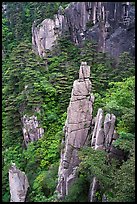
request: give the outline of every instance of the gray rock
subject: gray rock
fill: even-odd
[[[25,115],[21,118],[22,124],[22,128],[24,139],[25,145],[28,146],[28,143],[34,141],[35,141],[42,137],[44,133],[44,129],[38,126],[40,126],[40,125],[38,121],[37,116],[34,116],[34,115],[30,117],[26,115]]]
[[[64,149],[61,152],[61,157],[59,169],[58,174],[58,184],[56,189],[58,193],[58,197],[61,198],[68,194],[70,186],[71,186],[77,175],[76,170],[79,165],[80,161],[78,156],[78,152],[80,148],[84,146],[86,143],[88,138],[88,134],[92,120],[92,109],[93,101],[94,101],[93,97],[94,96],[90,97],[91,87],[91,83],[89,79],[88,78],[90,75],[90,68],[86,63],[82,63],[80,69],[83,68],[83,72],[80,71],[80,75],[79,76],[83,80],[78,80],[74,81],[69,106],[67,110],[67,118],[64,129],[65,137],[64,143],[65,145]],[[89,97],[86,96],[88,95]],[[75,101],[74,99],[75,96]]]
[[[79,72],[79,79],[83,79],[83,80],[90,77],[90,67],[89,65],[88,67],[86,62],[81,62],[81,64]]]
[[[135,7],[128,1],[126,5],[121,2],[71,2],[64,11],[64,15],[59,7],[58,15],[54,15],[53,21],[52,19],[45,19],[40,25],[36,26],[33,23],[32,30],[32,42],[34,51],[41,56],[45,56],[45,50],[47,49],[51,50],[53,45],[56,43],[56,38],[67,31],[70,35],[73,42],[77,45],[82,45],[85,40],[91,40],[96,42],[98,46],[98,51],[107,52],[112,56],[117,59],[121,53],[125,52],[129,52],[133,57],[135,54]],[[127,7],[125,10],[125,6]]]
[[[108,202],[108,200],[105,194],[103,194],[102,198],[102,202]]]
[[[115,115],[111,114],[106,114],[105,118],[104,120],[103,111],[100,107],[100,109],[98,109],[98,112],[96,118],[95,124],[92,135],[91,146],[92,147],[94,146],[95,149],[104,149],[111,145],[113,139],[115,123],[116,118]],[[104,128],[103,125],[103,120],[104,122]]]
[[[64,17],[65,16],[61,15],[57,14],[58,15],[54,15],[54,19],[45,19],[42,23],[37,26],[33,22],[32,31],[32,43],[33,49],[36,53],[42,57],[46,56],[45,55],[45,51],[47,50],[51,50],[53,46],[54,45],[55,45],[57,37],[60,35],[62,28],[62,24]]]
[[[74,86],[72,95],[75,96],[88,96],[90,94],[91,90],[91,83],[89,79],[87,79],[83,81],[75,80],[74,83],[73,88]]]
[[[90,190],[89,193],[90,191],[89,198],[89,202],[97,202],[96,193],[99,187],[99,183],[96,177],[93,177],[93,179],[90,186]]]
[[[115,129],[114,132],[112,139],[114,140],[118,139],[119,136],[117,132],[116,131]]]
[[[9,181],[10,191],[11,199],[10,197],[10,202],[25,202],[25,200],[27,192],[29,185],[27,177],[24,172],[20,171],[15,165],[16,164],[12,164],[12,165],[9,170]]]
[[[114,133],[115,122],[116,118],[114,114],[111,114],[110,119],[110,126],[108,132],[105,136],[105,144],[106,146],[110,146],[111,142],[112,142],[112,138]]]
[[[102,141],[105,139],[103,139],[104,135],[102,131],[103,114],[103,110],[100,108],[99,110],[98,108],[98,113],[97,113],[95,125],[92,136],[91,146],[93,146],[93,142],[95,145],[95,149],[99,144],[102,145]]]

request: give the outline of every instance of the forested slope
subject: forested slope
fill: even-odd
[[[113,113],[117,116],[116,127],[119,137],[115,145],[126,152],[126,159],[119,165],[112,164],[109,168],[105,162],[103,167],[102,161],[105,161],[105,153],[99,152],[95,152],[88,147],[81,151],[80,155],[82,160],[79,172],[79,177],[70,192],[64,201],[72,201],[77,202],[88,201],[88,195],[87,190],[89,186],[88,180],[90,179],[90,175],[94,174],[101,181],[102,191],[98,193],[98,201],[103,193],[107,196],[109,201],[124,202],[134,202],[135,198],[134,192],[135,188],[135,145],[134,143],[135,135],[135,66],[134,61],[128,53],[123,53],[120,57],[119,63],[117,63],[111,58],[104,53],[96,52],[97,45],[94,42],[86,40],[82,47],[77,46],[71,41],[71,37],[67,33],[60,38],[52,51],[48,51],[45,57],[41,58],[32,51],[31,30],[34,19],[39,23],[46,18],[52,18],[61,4],[65,8],[69,2],[3,2],[2,23],[2,48],[3,52],[2,65],[2,198],[3,202],[8,202],[10,198],[8,171],[13,161],[19,169],[25,172],[28,178],[30,186],[27,196],[26,201],[33,202],[46,202],[57,201],[55,190],[57,185],[59,161],[60,160],[61,142],[63,135],[63,127],[65,123],[67,110],[69,103],[73,82],[78,76],[79,67],[82,61],[86,61],[91,68],[91,79],[93,92],[95,96],[94,109],[93,116],[96,116],[98,108],[103,108],[106,113]],[[44,136],[38,140],[29,143],[27,149],[23,142],[22,123],[21,118],[25,114],[29,116],[36,115],[40,122],[40,126],[44,129]],[[39,107],[40,112],[35,112],[35,107]]]

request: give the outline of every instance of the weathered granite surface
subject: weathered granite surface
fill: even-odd
[[[96,150],[103,150],[107,152],[109,160],[111,161],[112,158],[114,158],[122,161],[124,158],[124,152],[121,150],[113,146],[113,142],[119,137],[115,129],[115,124],[116,118],[114,114],[110,114],[108,113],[104,118],[104,114],[102,109],[100,108],[99,107],[97,115],[95,119],[94,129],[93,130],[91,143],[91,147],[95,149]],[[96,193],[99,187],[99,182],[96,177],[93,177],[93,179],[91,182],[90,188],[89,191],[89,201],[92,202],[97,202],[97,200]],[[107,202],[107,199],[105,195],[103,195],[102,200],[103,198],[103,202]]]
[[[61,153],[61,157],[59,169],[58,174],[58,180],[57,191],[60,198],[62,198],[66,195],[67,195],[70,187],[74,180],[76,176],[76,171],[78,167],[80,162],[78,156],[78,150],[85,145],[88,135],[88,133],[92,119],[92,106],[94,99],[93,95],[91,98],[91,83],[89,79],[90,75],[90,68],[87,64],[83,62],[80,67],[79,75],[79,79],[75,81],[74,82],[69,105],[67,112],[67,117],[64,129],[65,136],[62,142],[63,144],[64,142],[64,149],[62,149]]]
[[[85,40],[92,40],[97,42],[98,47],[98,51],[107,52],[112,56],[117,59],[120,54],[124,52],[129,52],[133,56],[135,56],[135,6],[130,2],[72,2],[64,9],[64,13],[59,10],[58,14],[55,15],[53,20],[51,19],[45,19],[40,25],[36,26],[34,22],[32,29],[32,42],[34,51],[41,56],[45,56],[45,49],[52,49],[52,47],[55,43],[57,38],[60,34],[64,34],[67,31],[70,35],[73,42],[77,45],[82,45]]]
[[[16,166],[15,164],[12,164],[9,170],[9,181],[10,191],[11,199],[10,197],[10,202],[25,202],[25,200],[27,192],[29,185],[27,177],[24,172],[20,171]]]
[[[40,127],[39,120],[38,122],[37,116],[34,116],[34,115],[30,117],[26,115],[24,115],[21,120],[22,120],[22,128],[24,139],[25,146],[27,147],[29,142],[38,140],[38,139],[42,137],[44,133],[44,129]]]
[[[106,114],[105,119],[104,117],[103,110],[101,108],[97,110],[99,111],[98,112],[96,118],[95,125],[92,136],[91,147],[95,148],[96,149],[101,149],[108,150],[108,149],[111,145],[113,139],[118,137],[116,137],[116,130],[114,133],[115,122],[116,118],[114,114]],[[104,122],[104,126],[103,124]]]
[[[34,21],[32,28],[32,43],[33,49],[36,53],[42,57],[46,56],[45,55],[45,51],[47,50],[51,50],[53,45],[56,43],[57,42],[55,42],[60,33],[62,29],[62,22],[64,18],[64,16],[62,15],[56,14],[58,15],[54,15],[54,19],[46,19],[40,24],[36,26]]]

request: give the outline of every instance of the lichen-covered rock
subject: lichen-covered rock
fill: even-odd
[[[88,134],[92,120],[92,108],[93,102],[94,100],[92,95],[92,98],[90,94],[91,92],[91,83],[89,79],[90,75],[90,67],[85,63],[81,63],[79,75],[79,79],[75,81],[74,80],[69,106],[67,112],[67,118],[64,129],[65,135],[65,137],[63,141],[62,141],[65,145],[64,149],[61,152],[61,156],[60,165],[58,173],[58,181],[57,190],[59,197],[63,198],[64,196],[68,194],[69,189],[73,182],[76,176],[76,170],[79,165],[80,162],[78,156],[78,150],[85,145],[87,140]],[[77,97],[74,101],[74,97]]]
[[[16,166],[15,164],[12,164],[9,170],[9,179],[10,195],[11,195],[10,202],[25,202],[25,200],[27,192],[29,185],[27,177],[24,172],[20,171]]]
[[[25,114],[22,118],[22,128],[24,139],[25,146],[28,146],[28,143],[32,141],[35,141],[42,137],[44,133],[44,129],[40,127],[39,120],[38,122],[37,116],[34,116],[34,115],[30,117],[26,115]]]

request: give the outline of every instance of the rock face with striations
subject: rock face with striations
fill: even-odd
[[[40,127],[39,120],[38,122],[37,116],[34,116],[34,115],[30,117],[26,115],[25,114],[22,118],[22,123],[23,127],[22,128],[24,139],[24,143],[27,148],[29,142],[37,141],[38,139],[42,137],[44,133],[44,129]]]
[[[91,143],[91,147],[95,149],[96,150],[103,150],[107,152],[108,153],[108,157],[111,161],[111,158],[117,158],[115,159],[123,160],[124,158],[124,153],[122,150],[118,149],[113,146],[114,141],[118,138],[118,134],[116,132],[115,128],[115,124],[116,118],[114,114],[109,114],[109,113],[104,117],[103,111],[100,107],[98,110],[98,112],[95,121],[95,125],[93,130]],[[97,202],[96,192],[99,190],[99,182],[96,177],[93,177],[93,179],[90,186],[89,195],[89,201],[92,202]],[[103,200],[105,196],[106,195],[103,195]]]
[[[61,32],[62,28],[62,24],[64,17],[65,16],[61,15],[57,14],[58,15],[54,15],[54,19],[46,19],[40,24],[36,26],[36,24],[34,21],[32,28],[32,41],[33,49],[36,53],[42,57],[46,56],[45,55],[45,50],[51,50],[53,45],[54,45],[57,38]]]
[[[98,45],[98,51],[106,52],[110,53],[113,57],[117,58],[122,52],[128,52],[132,55],[134,55],[135,37],[135,6],[130,2],[74,2],[70,4],[65,10],[65,15],[67,20],[67,24],[73,41],[77,44],[81,44],[85,39],[92,40],[96,41]]]
[[[92,107],[94,99],[94,98],[91,94],[91,83],[89,79],[90,75],[90,68],[91,67],[87,66],[86,62],[82,62],[80,68],[79,75],[79,79],[74,81],[71,97],[69,105],[67,112],[67,117],[64,129],[64,134],[65,136],[62,142],[63,145],[64,143],[64,149],[62,149],[61,154],[61,159],[58,174],[58,180],[57,191],[59,195],[60,198],[62,198],[66,195],[67,195],[70,187],[74,180],[76,176],[76,172],[77,168],[78,167],[80,162],[78,157],[78,153],[79,149],[85,145],[88,137],[88,134],[92,120]]]
[[[104,119],[103,110],[101,109],[102,108],[98,109],[98,113],[97,113],[95,125],[92,136],[91,147],[95,148],[96,149],[102,149],[107,150],[111,145],[114,133],[115,122],[116,118],[115,115],[107,113]],[[104,120],[104,124],[103,126],[103,122]]]
[[[92,40],[98,43],[98,51],[107,52],[112,56],[117,59],[119,55],[123,52],[129,52],[133,56],[135,56],[135,7],[132,2],[71,2],[64,10],[64,14],[58,14],[54,16],[54,20],[49,19],[45,19],[40,25],[36,26],[33,23],[32,32],[32,40],[33,48],[40,56],[44,56],[44,49],[51,49],[59,33],[62,34],[67,31],[70,35],[73,42],[77,45],[82,45],[83,41],[88,40]]]
[[[29,186],[28,180],[27,177],[24,172],[20,171],[15,165],[16,164],[12,164],[12,165],[9,170],[9,182],[11,198],[10,197],[10,202],[25,202],[26,194],[27,194],[27,190]]]

